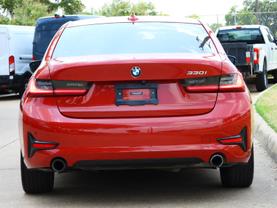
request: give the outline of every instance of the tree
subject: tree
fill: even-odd
[[[137,15],[157,15],[154,4],[150,2],[140,1],[139,2],[135,4],[130,4],[132,3],[128,0],[113,0],[111,4],[105,4],[97,13],[98,15],[109,16],[128,16],[133,13],[134,13]]]
[[[223,25],[219,23],[216,23],[209,25],[211,29],[215,32],[218,28],[222,27]]]
[[[0,8],[4,10],[3,11],[8,13],[11,17],[13,17],[15,8],[18,6],[20,6],[22,4],[22,0],[0,0]]]
[[[277,20],[276,22],[277,16],[277,1],[275,0],[244,0],[243,7],[242,9],[236,12],[236,8],[232,7],[229,12],[225,17],[226,23],[227,25],[231,25],[234,24],[234,18],[236,17],[238,25],[239,24],[260,24],[268,26],[277,36]]]
[[[49,15],[47,6],[39,2],[32,0],[24,0],[21,6],[14,9],[14,17],[11,21],[12,24],[21,25],[34,25],[35,21],[40,17]]]
[[[130,1],[118,0],[113,0],[111,4],[106,4],[97,12],[101,15],[106,16],[126,16],[130,15],[132,11],[132,7],[130,3]]]
[[[59,6],[60,7],[64,10],[65,14],[74,14],[82,12],[85,7],[81,1],[82,0],[62,0],[61,3],[57,4],[55,4],[48,1],[50,0],[35,0],[43,4],[47,5],[48,9],[49,14],[50,13],[57,10]]]
[[[143,1],[139,1],[138,3],[133,5],[132,10],[137,15],[157,15],[157,13],[155,9],[155,5],[151,2],[147,2],[149,3]]]
[[[253,24],[257,24],[257,19],[255,15],[246,9],[244,7],[241,11],[240,9],[238,12],[236,7],[232,7],[229,12],[225,15],[226,25],[233,25],[237,24],[240,25]]]
[[[9,18],[8,18],[4,16],[0,15],[0,24],[9,24],[10,21]]]

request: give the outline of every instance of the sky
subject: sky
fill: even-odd
[[[201,19],[209,24],[220,22],[218,23],[224,23],[224,15],[228,12],[231,7],[235,5],[241,8],[242,6],[243,0],[144,0],[146,1],[154,3],[158,12],[162,12],[174,16],[189,16],[195,14],[201,16]],[[91,11],[91,8],[98,9],[106,3],[112,2],[112,0],[81,0],[86,7],[86,11]],[[129,0],[134,3],[140,0]]]

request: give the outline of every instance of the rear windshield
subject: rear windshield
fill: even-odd
[[[65,29],[59,41],[53,54],[53,58],[60,57],[85,56],[106,54],[130,54],[153,53],[180,53],[203,54],[208,54],[215,53],[215,48],[206,31],[202,25],[196,24],[174,23],[151,23],[137,23],[133,24],[129,23],[120,23],[108,24],[90,25],[71,27]]]
[[[217,36],[221,43],[238,42],[245,42],[249,44],[254,44],[265,43],[262,35],[260,29],[234,29],[230,30],[221,30],[219,31]]]

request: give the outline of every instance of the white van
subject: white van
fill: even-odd
[[[32,44],[34,33],[34,27],[26,26],[4,25],[0,25],[0,93],[17,92],[21,94],[24,92],[25,85],[28,81],[30,76],[31,76],[31,72],[29,68],[29,64],[32,60]]]

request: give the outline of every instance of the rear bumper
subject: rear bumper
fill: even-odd
[[[54,158],[62,158],[66,161],[69,168],[82,169],[93,169],[102,162],[109,161],[114,161],[115,167],[125,163],[129,167],[136,164],[136,161],[155,161],[149,166],[155,166],[155,162],[160,160],[167,161],[167,166],[175,166],[176,159],[180,159],[178,165],[183,162],[185,167],[190,159],[194,159],[194,163],[188,165],[193,165],[208,166],[210,157],[216,153],[224,154],[225,160],[225,164],[242,163],[247,162],[250,156],[252,144],[251,135],[251,107],[249,96],[245,93],[223,93],[219,95],[215,108],[208,114],[195,116],[175,117],[144,118],[86,119],[74,119],[63,116],[59,111],[54,98],[28,98],[23,101],[22,110],[20,114],[20,138],[23,155],[28,168],[49,168],[51,163]],[[28,132],[40,141],[49,141],[58,143],[57,148],[50,150],[41,150],[36,152],[32,157],[28,157]],[[243,128],[247,128],[248,135],[247,140],[247,148],[244,152],[242,148],[236,145],[225,145],[218,143],[217,139],[237,135],[240,133]]]

